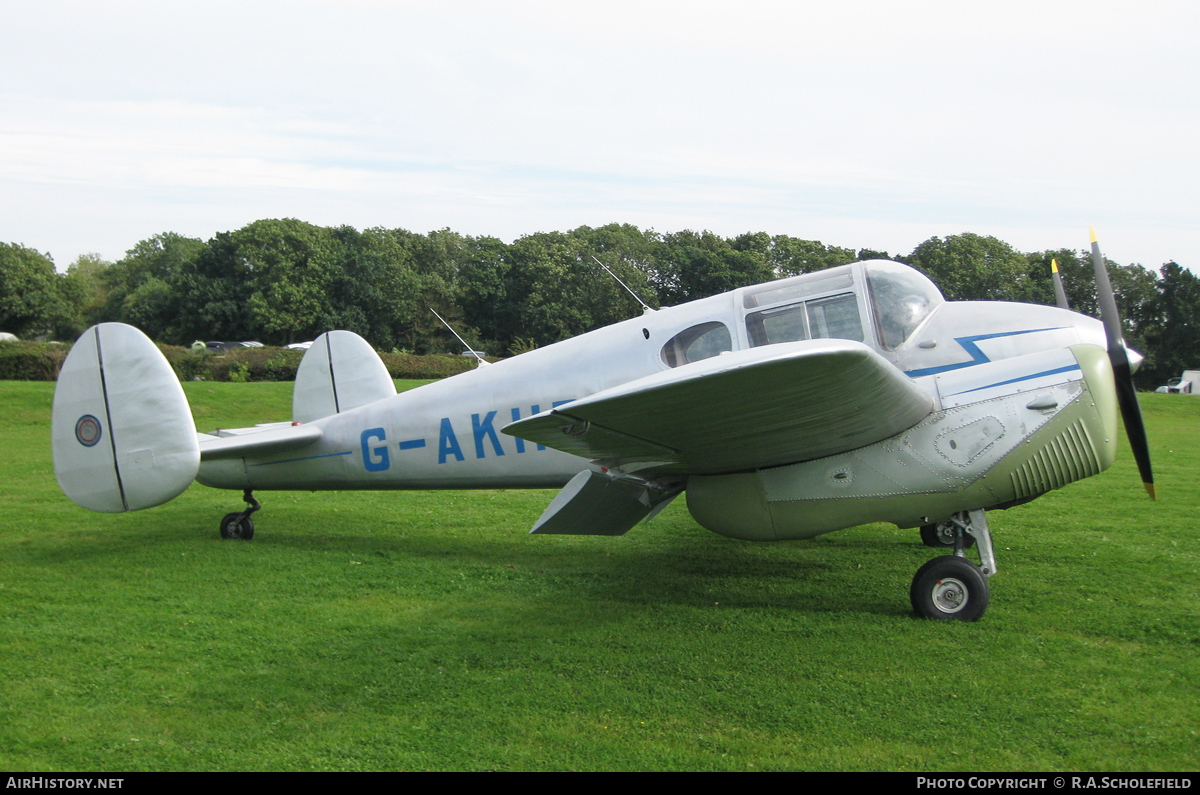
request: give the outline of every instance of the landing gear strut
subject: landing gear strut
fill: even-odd
[[[910,589],[910,600],[918,617],[943,620],[975,621],[982,617],[988,605],[990,594],[987,578],[996,574],[994,552],[984,510],[980,509],[956,514],[950,521],[934,526],[939,539],[949,534],[953,538],[954,554],[930,560],[917,571]],[[981,566],[976,566],[965,558],[965,549],[969,547],[968,539],[978,541]],[[922,527],[922,538],[927,535]]]
[[[245,490],[243,497],[248,506],[244,511],[231,513],[224,516],[220,524],[220,534],[222,539],[228,539],[249,540],[253,538],[254,532],[254,524],[250,515],[261,508],[260,504],[253,498],[251,490]]]

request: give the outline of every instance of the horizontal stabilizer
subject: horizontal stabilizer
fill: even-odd
[[[247,431],[219,437],[206,434],[198,434],[201,459],[207,461],[277,453],[304,447],[317,441],[323,436],[320,427],[310,425],[272,427],[261,430],[255,429],[238,429]]]
[[[862,342],[822,339],[752,348],[681,366],[604,391],[506,426],[503,433],[616,467],[632,462],[659,462],[659,473],[675,470],[696,474],[735,472],[819,458],[876,443],[914,426],[934,409],[933,397]]]
[[[531,534],[622,535],[650,514],[655,507],[669,500],[675,493],[653,492],[642,486],[625,481],[611,479],[592,470],[584,470],[578,474],[562,489],[535,524]]]
[[[166,502],[186,489],[198,473],[200,453],[194,423],[181,384],[164,356],[150,339],[130,325],[107,323],[89,328],[75,344],[62,367],[55,390],[52,415],[52,446],[56,477],[64,493],[79,506],[104,513],[137,510]]]
[[[318,337],[305,354],[297,371],[293,395],[293,421],[305,423],[363,406],[396,394],[395,384],[382,361],[369,343],[353,332],[339,330],[327,332]]]

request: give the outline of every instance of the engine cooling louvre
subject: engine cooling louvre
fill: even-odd
[[[1102,468],[1099,454],[1083,422],[1078,420],[1065,429],[1062,433],[1047,442],[1023,464],[1014,471],[1011,476],[1017,499],[1034,496],[1100,473]]]

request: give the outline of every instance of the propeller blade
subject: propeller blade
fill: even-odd
[[[1051,267],[1057,307],[1064,309],[1070,309],[1065,292],[1061,276],[1057,264],[1056,258],[1052,258]]]
[[[1091,245],[1098,301],[1107,339],[1108,353],[1114,374],[1118,400],[1127,435],[1145,488],[1151,499],[1156,499],[1147,438],[1138,400],[1132,378],[1132,369],[1124,341],[1114,294],[1093,227],[1091,231]]]

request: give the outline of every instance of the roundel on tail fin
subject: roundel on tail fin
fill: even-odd
[[[52,416],[52,446],[56,477],[64,493],[79,506],[104,513],[137,510],[166,502],[185,490],[196,476],[199,464],[199,448],[194,423],[181,384],[164,356],[149,338],[131,326],[113,322],[91,327],[79,338],[62,366],[55,391]]]

